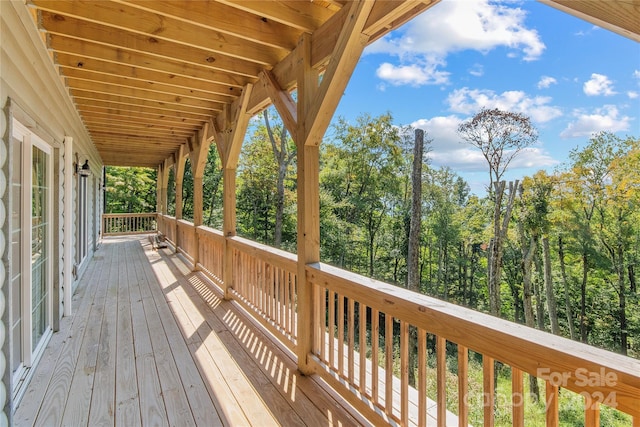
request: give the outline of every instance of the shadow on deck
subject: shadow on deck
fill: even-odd
[[[84,274],[73,300],[75,315],[61,319],[61,331],[54,334],[13,417],[14,425],[127,425],[207,425],[356,425],[367,422],[314,378],[299,375],[292,354],[249,318],[236,303],[222,300],[220,292],[199,273],[191,272],[184,262],[169,249],[153,250],[146,236],[106,238]]]

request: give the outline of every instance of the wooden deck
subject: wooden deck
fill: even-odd
[[[192,273],[179,257],[167,249],[153,251],[146,235],[141,237],[106,238],[94,256],[73,299],[75,314],[62,320],[60,332],[54,334],[13,419],[15,425],[64,426],[105,425],[138,426],[286,425],[359,425],[367,422],[325,390],[315,378],[300,376],[290,353],[276,343],[234,303],[221,300],[221,294],[197,273]]]

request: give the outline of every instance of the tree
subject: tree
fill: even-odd
[[[106,213],[139,213],[155,211],[156,205],[156,171],[150,168],[134,167],[124,167],[106,166]]]
[[[424,131],[420,129],[416,129],[412,176],[412,200],[411,205],[410,228],[408,243],[407,267],[408,273],[407,285],[408,289],[418,292],[420,291],[419,256],[421,224],[422,188],[422,170],[424,143]]]
[[[275,216],[274,245],[280,248],[282,241],[282,229],[285,205],[285,182],[290,164],[296,157],[296,145],[288,135],[286,127],[281,123],[272,127],[269,120],[269,114],[267,108],[263,112],[263,116],[267,135],[270,142],[275,160],[277,165],[276,188],[276,199]]]
[[[618,297],[618,305],[617,316],[619,324],[619,349],[622,354],[627,354],[629,332],[628,328],[627,303],[627,252],[631,246],[633,234],[633,224],[631,220],[637,209],[640,198],[637,190],[640,186],[640,141],[629,140],[622,140],[609,133],[603,133],[593,137],[590,144],[597,144],[605,147],[607,153],[612,154],[609,164],[607,178],[604,183],[602,204],[598,206],[598,225],[597,234],[610,260],[612,269],[616,273],[610,283],[615,283],[615,292]]]
[[[333,141],[326,142],[323,169],[321,175],[321,185],[331,196],[336,206],[336,215],[345,226],[342,232],[337,264],[343,267],[366,273],[373,278],[375,274],[374,267],[379,241],[379,233],[400,190],[401,180],[396,174],[406,160],[400,147],[401,131],[394,123],[391,114],[385,114],[375,118],[368,115],[359,116],[356,120],[356,124],[351,124],[343,118],[339,119],[334,128],[335,132]]]
[[[501,309],[500,289],[503,249],[504,243],[519,182],[509,183],[509,191],[503,211],[503,201],[506,183],[501,179],[510,163],[522,150],[531,145],[537,140],[537,132],[527,116],[518,113],[508,112],[497,109],[483,109],[471,119],[459,125],[458,132],[463,139],[480,150],[488,165],[490,178],[489,187],[489,192],[494,202],[493,227],[493,238],[490,244],[488,270],[488,284],[490,304],[490,313],[500,317]]]
[[[218,228],[222,228],[222,195],[221,186],[223,173],[215,144],[211,144],[209,148],[203,179],[203,194],[209,197],[204,197],[203,203],[203,215],[204,223],[208,226]],[[206,218],[204,212],[207,212]]]
[[[533,144],[537,141],[537,131],[531,122],[529,117],[519,113],[509,112],[496,109],[483,109],[471,119],[458,125],[458,133],[466,142],[479,149],[489,166],[490,179],[488,188],[490,194],[494,189],[494,184],[500,182],[506,170],[512,161],[520,152]]]

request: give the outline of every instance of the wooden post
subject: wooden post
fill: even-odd
[[[231,109],[226,109],[218,117],[216,122],[212,121],[207,129],[216,143],[216,147],[223,167],[223,233],[225,237],[223,269],[223,297],[228,301],[231,297],[230,291],[233,287],[233,251],[227,239],[236,235],[236,170],[242,144],[251,115],[247,111],[247,107],[253,88],[253,84],[247,84],[243,90],[242,96],[236,101]]]
[[[162,178],[161,180],[163,165],[162,163],[158,165],[156,175],[156,212],[161,213],[162,211]]]
[[[313,372],[307,361],[307,356],[311,352],[313,341],[313,294],[310,283],[306,280],[306,264],[319,262],[319,150],[319,146],[304,146],[299,144],[297,153],[298,163],[297,179],[298,187],[298,213],[297,220],[298,232],[297,236],[298,268],[297,272],[298,288],[297,348],[298,366],[302,374],[312,374]]]
[[[183,190],[184,172],[186,160],[185,149],[185,144],[182,144],[179,148],[176,156],[175,175],[175,216],[176,220],[174,223],[174,235],[175,251],[177,252],[181,242],[180,242],[177,223],[183,216]]]
[[[232,237],[236,235],[236,168],[223,168],[223,232],[225,239],[223,277],[223,287],[224,299],[230,299],[230,290],[233,286],[233,255],[232,250],[227,243],[227,238]]]
[[[157,204],[158,206],[157,213],[165,215],[168,211],[168,194],[169,162],[167,158],[163,163],[159,165],[157,178],[157,182],[159,186],[159,191]]]
[[[193,266],[194,270],[198,270],[199,256],[199,236],[196,229],[203,224],[203,177],[208,155],[209,143],[207,136],[209,127],[209,123],[205,123],[202,129],[196,135],[192,150],[189,154],[191,160],[191,164],[193,176],[193,195],[194,199],[193,204],[193,221],[194,227],[193,231],[194,245],[193,253],[189,254],[193,259]]]
[[[296,131],[290,131],[296,141],[297,149],[297,254],[298,258],[297,279],[298,286],[297,323],[297,340],[296,353],[300,372],[307,375],[314,373],[307,360],[308,354],[311,353],[314,340],[313,315],[313,294],[310,283],[306,280],[306,264],[319,261],[319,144],[306,145],[307,133],[304,120],[298,120]],[[303,35],[298,46],[299,61],[298,78],[298,99],[296,116],[301,119],[311,107],[318,89],[318,74],[311,66],[311,36]]]
[[[306,265],[320,261],[319,180],[319,146],[344,90],[368,39],[362,32],[374,2],[351,2],[347,20],[341,30],[321,82],[319,78],[318,70],[312,67],[312,36],[303,33],[296,49],[298,57],[296,74],[298,93],[298,99],[295,117],[290,107],[291,100],[273,88],[278,81],[265,74],[275,106],[281,111],[286,126],[296,120],[297,128],[289,130],[297,144],[298,187],[297,192],[298,225],[297,243],[298,265],[297,273],[298,289],[298,298],[297,341],[296,352],[299,371],[306,375],[314,373],[306,358],[312,351],[314,339],[313,314],[313,295],[312,284],[306,280]]]

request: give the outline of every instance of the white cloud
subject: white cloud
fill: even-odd
[[[461,89],[455,90],[449,94],[446,101],[449,105],[451,111],[470,115],[477,113],[480,109],[485,108],[489,109],[496,108],[503,110],[516,112],[528,115],[535,122],[540,123],[544,123],[558,117],[562,116],[562,111],[558,107],[548,104],[552,101],[550,97],[539,96],[531,97],[522,91],[508,91],[498,94],[490,90],[470,89],[465,87]]]
[[[635,70],[633,74],[633,77],[640,79],[640,70]]]
[[[379,78],[393,85],[407,85],[418,86],[428,84],[443,84],[447,83],[449,74],[448,72],[440,71],[435,69],[437,64],[426,64],[422,66],[418,64],[404,65],[396,66],[386,62],[379,66],[376,73]]]
[[[553,84],[557,84],[557,80],[555,78],[548,76],[542,76],[537,85],[538,89],[548,88]]]
[[[627,95],[630,99],[636,99],[640,96],[638,92],[633,91],[629,91],[628,90]]]
[[[616,132],[628,130],[632,119],[628,116],[620,116],[617,107],[613,105],[606,105],[601,108],[596,109],[593,113],[589,114],[581,110],[577,110],[573,113],[577,120],[569,123],[565,129],[560,134],[561,138],[589,137],[599,132],[604,131]]]
[[[476,0],[472,2],[451,0],[443,0],[404,26],[403,30],[395,32],[379,40],[367,48],[366,53],[384,53],[399,57],[402,64],[417,64],[428,74],[446,65],[445,59],[449,53],[466,50],[476,50],[486,53],[498,47],[505,47],[509,49],[508,57],[520,57],[526,61],[536,60],[542,55],[545,46],[536,30],[527,28],[525,24],[526,12],[519,8],[488,0]],[[414,79],[408,84],[440,84],[441,78],[449,76],[440,74],[439,78],[424,78],[423,83],[417,83]],[[383,71],[379,70],[377,74],[388,75]]]
[[[410,125],[424,130],[428,138],[432,140],[429,157],[434,166],[448,166],[458,171],[470,172],[479,171],[486,171],[488,167],[485,160],[480,151],[465,143],[456,132],[462,120],[454,115],[417,120]],[[555,165],[559,163],[540,147],[529,147],[518,155],[511,164],[510,169],[537,167],[541,168]]]
[[[574,35],[579,36],[586,36],[591,34],[591,33],[600,29],[601,28],[593,24],[588,30],[584,31],[582,30],[575,33],[574,34]]]
[[[600,95],[609,96],[616,94],[616,93],[613,89],[613,82],[606,76],[601,74],[593,73],[590,80],[586,81],[583,86],[583,90],[586,95],[591,96],[596,96]]]
[[[473,65],[471,69],[469,69],[469,74],[476,77],[480,77],[484,75],[484,68],[482,64],[477,64],[477,63]]]

